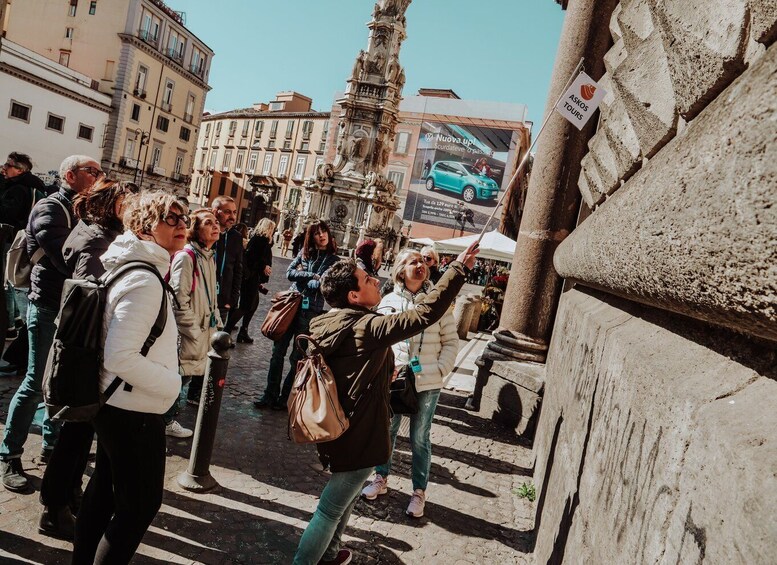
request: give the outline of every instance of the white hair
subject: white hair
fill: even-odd
[[[422,254],[426,253],[433,258],[436,264],[439,264],[439,256],[436,250],[431,246],[425,246],[421,249],[420,253]]]
[[[59,176],[62,182],[65,183],[65,176],[68,171],[73,171],[80,166],[82,166],[89,162],[99,162],[95,159],[85,155],[73,155],[64,159],[61,164],[59,170]]]

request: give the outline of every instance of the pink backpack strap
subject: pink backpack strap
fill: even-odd
[[[192,285],[190,293],[193,293],[196,287],[197,279],[199,275],[198,266],[195,253],[194,251],[188,248],[184,248],[184,249],[175,253],[174,257],[181,253],[185,253],[189,255],[192,261],[193,265],[193,270]],[[164,277],[165,282],[169,282],[170,276],[170,270]]]

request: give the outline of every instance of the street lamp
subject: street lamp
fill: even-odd
[[[145,132],[139,128],[136,128],[134,131],[136,141],[140,136],[140,142],[138,148],[138,154],[135,167],[135,172],[133,180],[134,184],[138,184],[138,174],[141,156],[142,146],[147,143],[150,135],[148,132]],[[142,174],[141,176],[140,184],[142,184]]]

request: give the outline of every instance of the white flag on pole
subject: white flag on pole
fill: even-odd
[[[581,72],[557,103],[556,110],[579,130],[587,123],[607,93],[592,79],[585,72]]]

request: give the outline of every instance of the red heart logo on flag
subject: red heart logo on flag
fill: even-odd
[[[589,84],[581,85],[581,95],[584,100],[588,101],[592,99],[596,90],[596,86]]]

